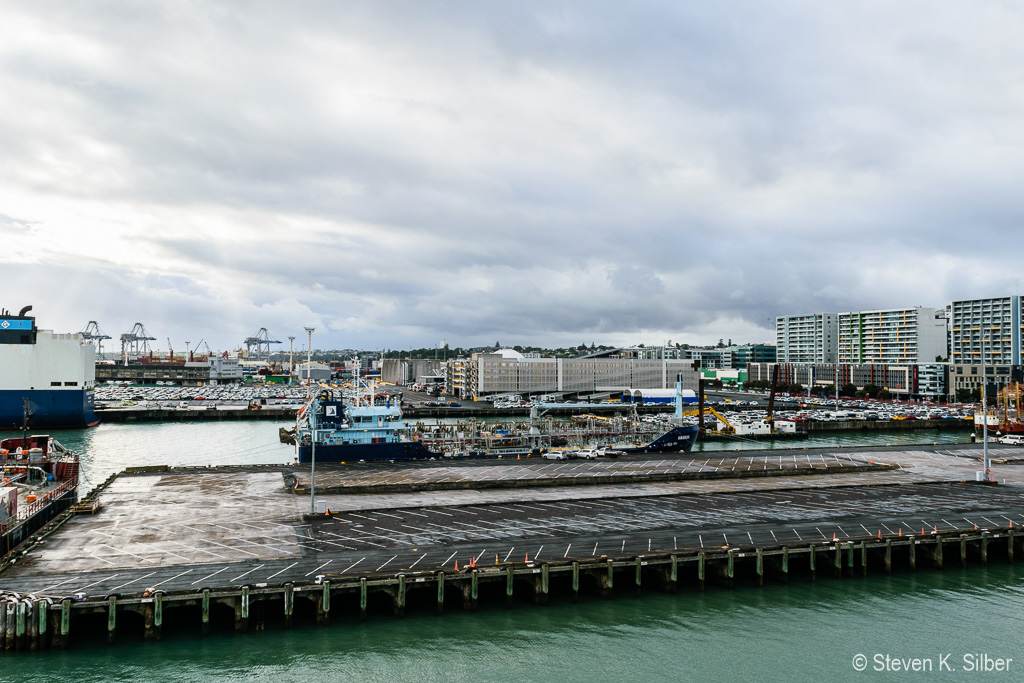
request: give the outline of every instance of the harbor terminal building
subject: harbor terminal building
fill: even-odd
[[[623,357],[617,350],[571,358],[531,358],[510,349],[502,349],[494,353],[474,353],[471,357],[449,360],[446,365],[446,393],[467,400],[485,399],[491,396],[513,394],[525,395],[546,394],[569,395],[585,399],[596,399],[638,389],[673,389],[678,379],[684,390],[697,391],[700,377],[699,361],[666,358],[650,359]]]

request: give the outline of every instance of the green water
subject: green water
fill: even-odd
[[[909,677],[960,680],[977,675],[1000,680],[1024,680],[1024,639],[1019,634],[1024,605],[1024,572],[1015,566],[989,566],[860,578],[800,580],[763,587],[709,588],[704,594],[688,588],[675,595],[650,592],[638,598],[624,592],[611,601],[588,596],[577,604],[558,598],[545,608],[519,603],[510,608],[486,606],[476,613],[450,611],[442,618],[427,610],[412,610],[404,619],[373,615],[366,624],[334,611],[332,625],[322,627],[303,622],[290,632],[272,625],[262,632],[237,635],[222,630],[202,639],[190,628],[166,627],[163,642],[143,643],[140,629],[120,623],[116,647],[76,634],[71,650],[10,654],[6,659],[1,681],[219,680],[300,681],[580,681],[905,679]],[[181,424],[103,425],[91,430],[53,432],[64,444],[83,452],[84,490],[127,465],[163,464],[280,463],[291,461],[293,450],[277,442],[277,422],[230,422]],[[968,433],[924,431],[883,434],[848,434],[784,444],[783,448],[834,445],[966,442]],[[874,671],[874,655],[932,660],[932,673],[890,673]],[[962,670],[965,652],[1013,659],[1009,673],[968,674]],[[868,656],[868,671],[858,674],[851,661],[857,653]],[[939,671],[940,657],[946,655],[955,672]],[[738,444],[705,444],[706,450],[730,450]],[[763,447],[764,443],[742,443],[739,448]]]
[[[99,641],[64,652],[18,653],[4,663],[24,681],[199,680],[332,681],[520,681],[803,680],[898,679],[908,674],[868,671],[859,675],[853,668],[853,656],[864,653],[874,667],[874,656],[932,658],[935,669],[929,677],[963,679],[963,654],[973,652],[1014,659],[1008,674],[986,674],[1005,681],[1024,678],[1024,643],[1018,634],[1024,599],[1024,573],[1008,564],[989,567],[850,579],[823,579],[768,586],[621,597],[608,601],[590,597],[576,604],[555,601],[546,608],[523,604],[483,609],[477,613],[451,612],[443,616],[414,613],[403,618],[373,617],[365,623],[336,616],[329,626],[304,625],[290,631],[272,629],[243,635],[219,634],[202,639],[177,631],[158,643],[122,642],[111,648]],[[948,653],[956,673],[940,675],[938,658]]]

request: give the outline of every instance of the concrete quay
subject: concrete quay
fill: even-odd
[[[10,649],[58,647],[120,637],[159,638],[165,629],[243,631],[307,620],[344,622],[413,610],[473,609],[493,604],[540,603],[593,595],[609,598],[642,590],[684,590],[876,572],[929,569],[1013,559],[1022,549],[1018,532],[1024,516],[1024,450],[993,447],[998,486],[973,482],[981,449],[976,445],[802,451],[798,454],[746,453],[741,457],[526,464],[526,477],[548,476],[555,485],[517,487],[524,463],[495,461],[440,468],[428,463],[366,465],[335,470],[336,488],[316,497],[327,502],[330,514],[310,516],[310,496],[292,494],[290,485],[309,473],[294,467],[152,468],[111,477],[96,494],[103,504],[95,514],[69,517],[59,528],[51,528],[0,570],[0,646]],[[505,482],[505,486],[389,492],[389,484],[443,481],[445,469],[455,481]],[[635,480],[625,484],[599,481],[619,468],[633,468]],[[723,477],[658,479],[656,474],[726,472]],[[816,462],[842,465],[806,470]]]
[[[246,409],[224,409],[208,408],[200,410],[165,408],[151,408],[119,407],[117,408],[99,408],[94,411],[101,422],[112,423],[147,422],[231,421],[240,420],[268,420],[295,423],[296,407],[282,408],[263,408],[258,410]]]

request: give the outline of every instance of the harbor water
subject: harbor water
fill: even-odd
[[[912,573],[811,581],[803,579],[757,587],[683,589],[675,596],[651,590],[638,597],[624,594],[608,601],[588,595],[578,603],[556,598],[547,608],[517,603],[510,608],[487,606],[474,613],[450,611],[443,616],[412,609],[403,619],[374,614],[363,624],[353,615],[333,615],[329,626],[300,623],[291,631],[270,623],[265,631],[238,635],[225,631],[202,638],[187,629],[168,629],[161,643],[146,642],[129,631],[110,647],[100,638],[75,640],[68,651],[6,654],[4,681],[198,680],[335,681],[342,680],[515,681],[554,680],[581,681],[749,679],[785,680],[860,679],[899,680],[911,675],[956,680],[972,676],[968,668],[993,659],[1013,659],[1007,672],[988,672],[987,679],[1018,680],[1024,676],[1024,645],[1017,634],[1024,605],[1024,572],[1018,566],[997,564]],[[295,450],[277,441],[278,424],[258,422],[102,425],[92,430],[53,432],[63,443],[83,453],[83,492],[124,466],[160,464],[191,465],[291,462]],[[965,442],[969,433],[925,431],[893,434],[846,434],[777,444],[780,448]],[[764,442],[703,444],[706,451],[763,448]],[[894,672],[892,662],[910,663],[916,659],[933,670],[919,673]],[[854,667],[864,661],[865,672]]]

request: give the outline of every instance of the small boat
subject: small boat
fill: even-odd
[[[21,543],[60,513],[76,504],[79,475],[79,459],[77,454],[65,448],[49,435],[27,435],[0,440],[0,558],[6,556]]]
[[[667,453],[681,453],[690,452],[697,440],[699,432],[699,425],[694,424],[674,427],[646,445],[642,445],[622,447],[616,446],[609,449],[618,454],[644,454]]]
[[[400,405],[385,398],[381,405],[371,393],[369,400],[357,401],[351,404],[327,390],[312,397],[298,413],[295,435],[298,463],[322,462],[348,462],[390,460],[427,459],[441,457],[442,453],[429,450],[422,442],[408,439]]]

